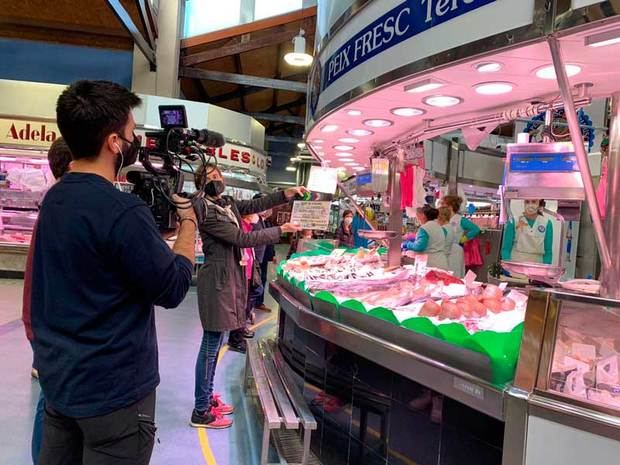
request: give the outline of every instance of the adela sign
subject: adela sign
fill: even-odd
[[[4,119],[0,119],[0,143],[15,145],[48,147],[59,135],[58,127],[53,123],[47,122],[43,123],[41,122],[27,121]]]
[[[327,88],[334,82],[348,72],[367,60],[402,42],[443,23],[484,6],[493,3],[498,0],[406,0],[395,8],[386,13],[361,30],[329,57],[324,66],[323,89]]]

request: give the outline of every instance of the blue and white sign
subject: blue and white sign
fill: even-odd
[[[499,0],[407,0],[402,3],[363,28],[327,59],[323,68],[323,89],[327,88],[335,81],[361,64],[378,54],[402,42],[434,27]]]

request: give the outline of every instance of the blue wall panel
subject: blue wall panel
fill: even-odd
[[[114,81],[127,87],[131,88],[133,52],[129,51],[110,50],[88,47],[56,44],[32,41],[8,39],[0,39],[0,78],[4,79],[29,81],[62,84],[67,84],[80,79],[98,79]]]

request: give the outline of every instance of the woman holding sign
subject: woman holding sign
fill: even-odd
[[[241,328],[245,325],[248,288],[247,269],[248,261],[242,249],[279,242],[282,232],[296,232],[300,229],[297,225],[288,223],[281,226],[254,231],[244,232],[242,228],[242,216],[262,212],[291,200],[296,196],[305,193],[305,187],[295,187],[253,200],[239,201],[224,195],[225,185],[222,175],[216,165],[207,165],[196,172],[195,181],[199,194],[195,199],[194,207],[197,215],[205,259],[205,263],[198,272],[197,292],[198,298],[198,308],[203,329],[202,340],[196,363],[195,404],[190,421],[191,427],[224,429],[232,425],[232,420],[222,417],[233,413],[233,407],[224,403],[213,391],[214,379],[218,355],[225,332]],[[243,344],[238,349],[243,352]]]

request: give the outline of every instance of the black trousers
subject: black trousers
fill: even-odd
[[[156,395],[154,390],[150,395],[136,403],[103,416],[76,419],[67,417],[46,406],[42,448],[37,465],[148,465],[153,450],[156,428],[154,420]]]

